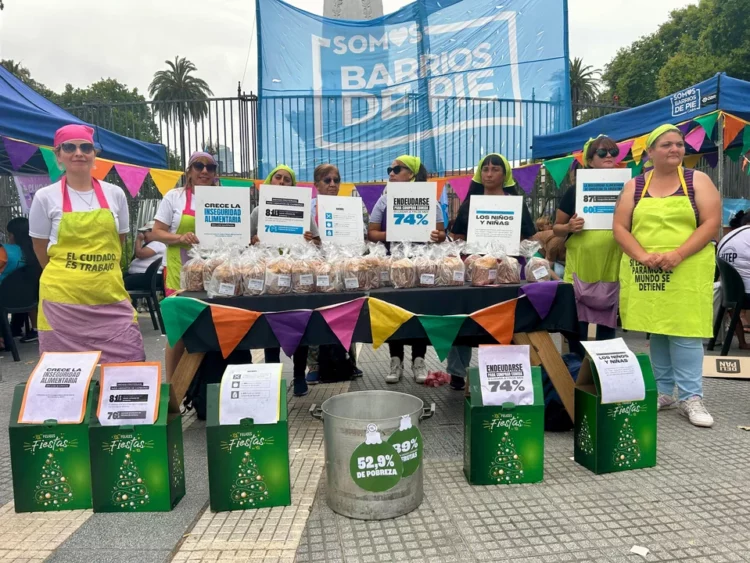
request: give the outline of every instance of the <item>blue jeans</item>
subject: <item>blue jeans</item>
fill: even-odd
[[[704,352],[702,339],[694,337],[682,337],[651,334],[650,339],[650,355],[654,374],[659,393],[672,395],[676,383],[678,390],[678,400],[683,401],[693,396],[703,397],[702,383],[703,379],[702,375]]]
[[[449,375],[462,378],[466,378],[468,368],[471,362],[472,354],[472,348],[467,346],[454,346],[451,349],[447,358],[447,370]]]

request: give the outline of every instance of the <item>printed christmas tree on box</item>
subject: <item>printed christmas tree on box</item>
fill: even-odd
[[[574,460],[597,474],[656,466],[657,392],[649,357],[638,353],[636,357],[642,373],[645,389],[644,400],[605,404],[601,404],[601,390],[599,378],[595,367],[589,356],[585,359],[580,371],[575,390],[575,419]]]

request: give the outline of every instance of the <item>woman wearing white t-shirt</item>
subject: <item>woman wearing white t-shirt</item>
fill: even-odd
[[[129,230],[129,218],[127,201],[123,190],[117,186],[99,181],[91,176],[96,157],[92,128],[82,125],[69,125],[57,130],[54,139],[55,154],[66,174],[57,182],[38,191],[35,195],[29,214],[29,231],[39,263],[44,268],[40,281],[38,324],[40,352],[74,352],[100,350],[102,363],[144,361],[145,353],[136,313],[131,304],[119,267],[124,239]]]

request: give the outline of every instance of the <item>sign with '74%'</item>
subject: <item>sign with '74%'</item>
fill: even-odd
[[[387,241],[399,242],[403,241],[420,242],[429,242],[432,231],[436,229],[436,211],[437,207],[436,190],[436,182],[406,182],[404,183],[389,183],[387,187],[387,212],[386,235]]]

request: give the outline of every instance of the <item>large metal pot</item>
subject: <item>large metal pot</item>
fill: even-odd
[[[342,394],[327,399],[320,408],[313,405],[310,410],[312,416],[323,421],[327,480],[327,503],[333,511],[351,518],[365,520],[378,520],[394,518],[409,513],[421,504],[423,497],[423,469],[421,463],[410,475],[403,477],[391,488],[382,492],[373,492],[363,489],[353,478],[351,468],[353,453],[366,441],[366,435],[376,426],[384,442],[410,422],[412,427],[419,428],[420,421],[430,417],[434,414],[435,404],[426,409],[422,400],[412,395],[388,391],[363,391]]]

